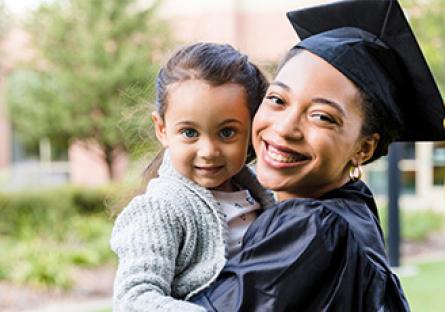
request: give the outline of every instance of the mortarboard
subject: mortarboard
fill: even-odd
[[[436,84],[409,24],[397,0],[344,0],[290,12],[286,14],[301,40],[295,47],[305,49],[319,56],[335,67],[378,103],[384,106],[385,113],[391,114],[402,126],[398,141],[436,141],[445,140],[445,111],[444,104]]]

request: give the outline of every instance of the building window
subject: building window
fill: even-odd
[[[401,157],[402,159],[411,160],[415,160],[416,156],[415,149],[415,143],[411,142],[406,142],[401,144],[402,148]]]
[[[433,183],[435,186],[444,185],[445,181],[445,142],[435,142],[433,146]]]
[[[387,195],[387,157],[382,157],[382,158],[366,166],[365,165],[366,175],[366,180],[370,187],[373,193],[377,195]]]
[[[401,194],[416,194],[416,150],[415,143],[411,142],[407,142],[405,143],[401,143],[401,159],[399,165],[400,172]]]
[[[34,144],[23,144],[13,131],[12,148],[12,169],[8,185],[10,189],[17,189],[27,187],[40,186],[57,185],[65,183],[69,181],[69,168],[68,161],[67,144],[53,144],[47,139],[42,139]]]
[[[401,145],[401,160],[399,161],[401,194],[415,194],[416,190],[415,153],[415,143],[397,143]],[[383,157],[370,165],[369,165],[366,173],[367,181],[375,194],[382,195],[387,195],[388,189],[388,157]]]
[[[407,171],[401,171],[401,193],[404,194],[415,194],[416,192],[416,172],[411,170]]]

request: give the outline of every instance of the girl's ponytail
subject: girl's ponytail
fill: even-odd
[[[142,185],[140,194],[141,193],[143,193],[142,188],[144,188],[144,192],[149,181],[157,177],[158,177],[158,172],[160,167],[162,163],[163,157],[165,152],[165,148],[162,148],[144,170],[142,176]]]

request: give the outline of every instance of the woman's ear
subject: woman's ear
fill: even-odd
[[[166,129],[164,120],[161,117],[158,113],[159,112],[154,111],[153,113],[152,111],[151,117],[155,127],[155,133],[157,138],[163,146],[164,147],[168,147],[166,135]]]
[[[377,147],[380,137],[379,133],[375,133],[370,136],[363,138],[361,143],[357,152],[351,162],[355,165],[360,165],[364,163],[370,159],[373,155]]]

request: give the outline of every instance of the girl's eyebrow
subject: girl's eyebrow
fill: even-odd
[[[243,123],[239,120],[234,118],[230,118],[228,119],[227,119],[220,123],[220,127],[221,126],[228,124],[235,123],[241,124]]]
[[[185,120],[186,121],[180,121],[175,123],[176,126],[193,126],[195,125],[194,122]]]
[[[337,110],[344,116],[345,116],[345,112],[342,106],[338,103],[332,100],[331,100],[324,98],[314,98],[313,97],[312,102],[315,103],[325,104],[335,108]]]
[[[227,119],[218,124],[219,127],[223,126],[227,124],[232,124],[234,123],[241,124],[243,123],[239,120],[234,118],[231,118]],[[192,121],[191,121],[183,120],[185,121],[180,121],[175,123],[175,126],[196,126],[196,123]]]

